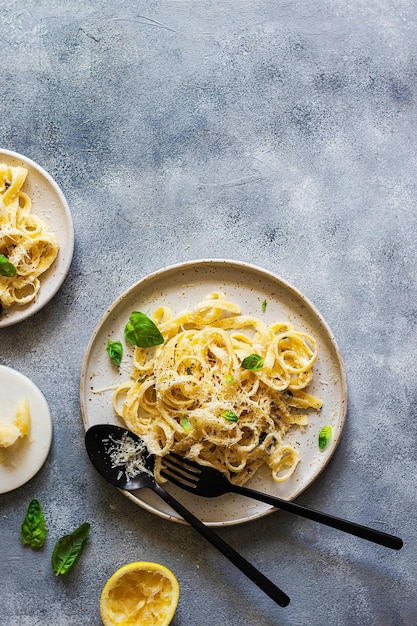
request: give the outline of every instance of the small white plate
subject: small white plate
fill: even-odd
[[[0,328],[12,325],[28,318],[40,310],[52,299],[63,283],[71,265],[74,246],[74,232],[72,218],[68,204],[64,195],[56,182],[43,168],[30,159],[20,154],[7,150],[0,149],[0,162],[10,165],[26,167],[28,174],[23,189],[32,202],[32,212],[43,219],[48,229],[57,236],[60,247],[57,257],[52,265],[45,273],[40,276],[41,285],[37,297],[33,302],[23,306],[14,305],[3,309],[0,315]]]
[[[193,307],[212,291],[224,292],[227,298],[241,305],[242,313],[261,317],[266,323],[289,321],[298,329],[311,333],[317,341],[319,356],[314,368],[314,380],[310,390],[325,402],[317,417],[311,416],[306,432],[295,431],[290,442],[300,450],[301,460],[290,480],[279,484],[274,482],[267,468],[259,470],[248,485],[253,488],[287,499],[293,499],[315,480],[333,455],[340,437],[345,420],[347,396],[345,375],[341,356],[329,327],[313,305],[297,290],[275,275],[249,264],[226,260],[201,260],[181,264],[162,269],[144,278],[121,295],[110,307],[99,322],[88,345],[81,375],[81,405],[85,428],[101,423],[113,423],[122,425],[114,413],[112,405],[112,387],[130,378],[132,346],[124,342],[123,333],[125,325],[132,311],[139,310],[150,315],[160,305],[170,306],[175,314]],[[256,519],[274,510],[272,506],[234,494],[227,494],[217,498],[208,499],[195,496],[166,482],[167,489],[204,522],[211,526],[232,525]],[[175,521],[184,521],[149,489],[125,494],[140,506],[157,515]],[[113,365],[106,352],[108,339],[123,341],[124,356],[120,370]],[[318,448],[318,434],[324,425],[332,425],[332,439],[324,451]],[[265,299],[267,303],[266,310],[262,313],[262,304]]]
[[[8,448],[0,448],[0,493],[6,493],[20,487],[31,479],[42,467],[48,455],[52,439],[52,423],[49,408],[45,398],[39,389],[31,380],[21,373],[8,367],[0,365],[0,424],[13,423],[18,404],[23,398],[27,399],[30,410],[30,430],[28,435],[18,439],[16,443]]]

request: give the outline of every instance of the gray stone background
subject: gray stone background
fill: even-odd
[[[54,422],[54,440],[48,460],[37,476],[23,487],[0,497],[0,623],[4,626],[99,626],[98,600],[103,584],[119,565],[139,559],[162,562],[176,572],[182,591],[173,626],[375,626],[416,626],[416,318],[416,149],[417,7],[411,0],[323,0],[319,2],[272,0],[89,0],[18,0],[0,3],[1,94],[0,101],[0,146],[25,154],[43,166],[59,182],[71,207],[75,230],[75,252],[69,275],[56,297],[39,313],[22,324],[0,330],[0,362],[20,370],[38,385],[49,402]],[[322,476],[299,498],[299,502],[401,535],[406,544],[397,553],[279,511],[250,524],[218,531],[291,595],[291,605],[281,610],[190,528],[164,521],[139,508],[98,478],[85,454],[79,400],[79,379],[86,346],[99,317],[120,293],[149,272],[177,262],[208,257],[237,259],[264,267],[296,286],[315,304],[330,325],[344,357],[349,388],[348,416],[340,446]],[[49,563],[54,540],[87,520],[93,527],[83,556],[69,576],[55,578]],[[50,535],[40,554],[20,546],[19,529],[28,503],[33,496],[43,503]]]

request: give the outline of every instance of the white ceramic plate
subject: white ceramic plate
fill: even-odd
[[[13,490],[21,486],[31,479],[42,467],[48,455],[52,439],[52,423],[48,405],[41,391],[31,380],[21,373],[8,367],[0,365],[0,424],[7,424],[13,423],[18,404],[24,398],[28,400],[30,411],[30,431],[28,435],[18,439],[16,443],[7,448],[0,448],[0,493],[5,493]]]
[[[0,162],[15,166],[23,166],[29,171],[23,189],[32,201],[32,212],[43,219],[48,229],[56,235],[59,241],[60,248],[57,257],[52,265],[45,273],[40,276],[41,286],[36,300],[24,306],[13,306],[3,310],[0,316],[0,328],[12,325],[30,317],[46,305],[53,297],[61,286],[68,272],[72,260],[74,245],[74,234],[72,218],[68,204],[61,190],[56,182],[43,168],[27,157],[11,151],[0,149]]]
[[[133,346],[124,343],[123,330],[132,310],[140,310],[149,315],[160,305],[170,306],[175,313],[193,307],[212,291],[223,291],[229,299],[240,304],[244,314],[253,314],[262,318],[268,323],[275,321],[290,321],[297,329],[309,332],[317,339],[319,358],[316,364],[312,392],[324,400],[324,405],[317,418],[312,417],[305,433],[295,432],[292,442],[300,449],[301,461],[292,477],[284,483],[276,484],[268,474],[268,470],[258,472],[249,483],[252,488],[288,499],[294,499],[319,475],[333,454],[339,440],[345,419],[347,395],[344,368],[336,343],[326,323],[314,307],[302,294],[274,274],[248,264],[226,260],[199,260],[165,268],[148,276],[123,293],[110,307],[99,322],[88,345],[81,375],[81,406],[85,428],[101,423],[113,423],[123,425],[114,414],[112,406],[112,390],[100,391],[129,378]],[[210,499],[200,498],[169,484],[168,489],[198,517],[210,526],[231,525],[256,519],[274,510],[271,506],[232,493]],[[179,521],[184,521],[152,492],[145,490],[125,494],[143,508],[164,518]],[[121,340],[124,344],[124,358],[119,371],[109,359],[106,350],[108,339]],[[318,433],[324,425],[331,425],[333,429],[332,439],[324,451],[318,449]],[[262,313],[262,303],[266,299],[267,309]]]

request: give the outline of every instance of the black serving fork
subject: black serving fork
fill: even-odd
[[[245,487],[239,486],[230,482],[225,475],[216,469],[198,464],[174,453],[162,457],[163,465],[162,475],[174,484],[196,495],[209,498],[219,496],[231,492],[255,499],[286,511],[323,524],[389,548],[397,550],[402,548],[404,542],[400,538],[335,516],[312,509],[305,506]]]

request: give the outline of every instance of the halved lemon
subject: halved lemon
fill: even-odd
[[[132,562],[120,568],[109,578],[102,591],[100,599],[100,613],[104,626],[169,626],[177,608],[180,590],[178,582],[175,576],[169,569],[162,565],[150,562]]]

